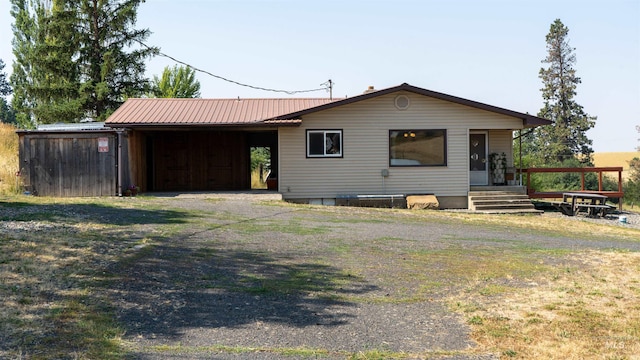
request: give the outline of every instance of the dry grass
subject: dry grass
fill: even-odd
[[[86,215],[86,210],[101,207],[113,211],[126,211],[130,202],[118,202],[111,199],[60,199],[18,196],[2,196],[0,200],[0,300],[0,358],[15,359],[25,358],[32,359],[118,359],[123,357],[121,337],[123,331],[115,321],[109,305],[99,291],[100,284],[110,281],[99,269],[105,264],[120,258],[123,250],[131,245],[133,240],[127,235],[134,226],[122,227],[99,221]],[[145,212],[142,208],[135,212]]]
[[[251,188],[254,189],[266,189],[267,185],[264,179],[260,177],[260,174],[258,169],[256,169],[251,172]]]
[[[496,296],[486,296],[466,293],[452,301],[454,307],[465,313],[473,329],[473,337],[478,343],[480,352],[499,352],[503,358],[539,359],[582,359],[591,358],[614,359],[635,359],[640,352],[640,304],[637,299],[640,295],[640,254],[596,251],[589,251],[572,255],[572,259],[577,265],[548,273],[532,282],[531,287],[517,292],[503,292]]]
[[[351,282],[363,277],[386,289],[384,293],[350,297],[347,301],[399,303],[414,301],[432,301],[433,294],[442,294],[451,307],[463,314],[473,330],[472,335],[479,345],[467,352],[479,354],[498,353],[504,358],[582,359],[586,358],[633,359],[640,349],[640,253],[545,248],[521,242],[498,246],[494,243],[476,243],[472,233],[468,239],[450,239],[458,244],[439,248],[417,248],[411,239],[383,237],[366,243],[357,238],[333,239],[325,254],[305,259],[319,264],[328,259],[341,270],[328,286],[343,286],[341,274],[347,273]],[[153,243],[178,232],[180,226],[193,228],[210,226],[211,215],[166,208],[166,203],[150,198],[58,199],[18,196],[0,197],[0,268],[0,358],[101,358],[125,358],[128,352],[121,325],[115,322],[111,301],[105,297],[117,276],[104,271],[106,265],[136,260],[142,253],[131,250],[139,243]],[[334,222],[355,220],[344,214],[358,213],[357,222],[462,223],[489,226],[495,230],[516,233],[535,233],[552,238],[571,228],[573,237],[585,240],[616,237],[619,243],[639,241],[640,230],[543,216],[503,216],[440,212],[305,206],[305,210]],[[274,219],[268,226],[242,221],[226,230],[249,235],[254,231],[305,236],[324,236],[315,223],[295,221],[283,222]],[[315,289],[316,281],[307,281],[314,276],[326,277],[326,273],[311,274],[300,272],[276,281],[259,277],[262,292],[308,291],[320,295],[329,290]],[[403,353],[376,353],[375,349],[353,359],[404,358]],[[294,355],[307,356],[298,349],[284,349]],[[303,206],[275,203],[272,206],[297,207]],[[243,349],[213,349],[224,352]],[[210,248],[202,248],[201,253],[206,255]],[[299,246],[311,246],[300,241]],[[109,217],[101,218],[106,211]]]
[[[8,124],[0,123],[0,194],[17,193],[20,188],[16,175],[19,170],[18,147],[18,137],[15,132],[16,128]]]
[[[418,216],[423,216],[427,218],[440,217],[447,220],[454,220],[472,224],[485,225],[489,224],[493,226],[514,229],[514,228],[545,233],[552,237],[563,236],[584,236],[585,238],[614,237],[631,241],[637,241],[640,237],[640,230],[634,228],[617,226],[614,224],[602,224],[583,221],[578,218],[567,219],[562,217],[558,217],[534,215],[517,216],[507,215],[495,215],[489,216],[482,214],[477,214],[461,212],[424,211]],[[567,221],[574,221],[575,225],[569,225]],[[410,214],[411,210],[406,212]]]

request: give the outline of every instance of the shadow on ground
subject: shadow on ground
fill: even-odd
[[[186,211],[157,209],[125,208],[98,203],[74,204],[35,204],[23,202],[8,202],[0,201],[0,221],[62,221],[66,224],[85,222],[90,222],[123,226],[132,225],[157,224],[168,224],[185,223],[188,215]]]
[[[117,309],[119,319],[126,327],[128,336],[151,338],[177,339],[185,328],[236,328],[251,324],[283,324],[293,327],[302,327],[318,325],[329,326],[341,325],[349,321],[352,315],[340,310],[354,305],[340,299],[377,290],[357,277],[343,272],[329,265],[310,262],[280,254],[215,249],[213,246],[194,249],[180,245],[179,241],[171,244],[165,244],[142,250],[135,260],[124,261],[110,268],[112,300]]]

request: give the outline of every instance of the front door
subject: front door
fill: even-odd
[[[470,185],[488,185],[487,137],[487,132],[475,132],[469,134],[469,163]]]

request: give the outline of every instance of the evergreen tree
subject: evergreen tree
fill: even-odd
[[[13,63],[13,71],[10,78],[11,83],[14,92],[11,106],[16,114],[16,122],[24,127],[30,127],[34,118],[33,109],[35,106],[35,98],[30,89],[33,84],[38,82],[38,78],[42,72],[37,70],[37,63],[34,59],[34,48],[38,30],[37,26],[38,22],[36,18],[35,11],[27,0],[11,0],[12,7],[11,14],[15,20],[12,27],[14,36],[12,42],[15,59]]]
[[[4,98],[4,96],[10,95],[12,91],[10,86],[7,80],[6,74],[3,70],[5,66],[4,62],[1,58],[0,61],[0,97]]]
[[[80,90],[83,95],[87,97],[87,103],[85,109],[90,117],[97,120],[104,120],[123,103],[127,97],[139,96],[149,91],[149,81],[144,77],[145,67],[144,60],[157,53],[158,49],[144,46],[133,50],[128,50],[139,45],[151,34],[148,29],[139,30],[133,28],[136,22],[137,8],[145,0],[78,0],[79,4],[81,44],[79,59],[84,77],[84,82]]]
[[[578,160],[581,165],[590,165],[592,161],[592,141],[587,137],[586,132],[595,126],[596,117],[589,116],[575,100],[577,86],[581,81],[573,67],[576,61],[574,50],[569,44],[568,35],[569,29],[558,18],[551,24],[550,31],[546,37],[548,55],[542,62],[548,64],[547,68],[540,68],[539,75],[544,85],[541,90],[544,101],[544,105],[537,116],[552,120],[554,124],[537,128],[533,134],[529,150],[535,159],[539,159],[545,164],[561,164],[566,161]]]
[[[11,13],[15,20],[13,28],[13,50],[16,57],[11,81],[14,88],[13,108],[17,113],[19,123],[75,122],[85,118],[103,120],[121,104],[126,97],[142,95],[148,87],[148,81],[143,77],[145,65],[143,60],[158,50],[147,46],[140,50],[135,50],[136,45],[148,38],[149,30],[133,30],[138,6],[143,0],[11,0],[12,6]]]
[[[0,123],[7,123],[12,124],[16,122],[15,115],[11,107],[4,98],[0,97]]]
[[[5,123],[15,123],[15,116],[11,108],[4,97],[12,93],[12,90],[7,79],[6,73],[3,70],[5,65],[2,59],[0,59],[0,122]]]
[[[40,3],[36,9],[36,15],[39,23],[37,35],[33,50],[33,60],[44,75],[28,89],[36,100],[33,111],[38,123],[75,122],[84,118],[84,99],[80,97],[80,71],[79,64],[74,60],[79,45],[77,28],[77,12],[73,5],[73,1],[61,0],[54,0],[44,4]]]
[[[188,67],[178,66],[177,65],[172,67],[165,67],[161,77],[154,76],[153,83],[153,96],[161,98],[196,98],[200,97],[200,84],[195,77],[195,70]]]

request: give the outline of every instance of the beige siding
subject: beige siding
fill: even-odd
[[[489,132],[489,154],[494,153],[505,153],[507,158],[507,166],[513,166],[513,152],[512,148],[513,142],[513,130],[494,130]]]
[[[410,99],[410,107],[402,112],[394,107],[396,93],[370,99],[304,116],[301,127],[279,128],[279,150],[280,156],[279,189],[285,198],[333,198],[342,194],[356,194],[433,193],[439,196],[466,196],[468,189],[468,134],[470,130],[517,129],[522,127],[522,120],[410,93],[405,93]],[[389,167],[388,135],[390,129],[447,129],[447,166],[437,167]],[[306,129],[343,129],[343,158],[306,158]],[[383,168],[390,172],[386,179],[381,176]]]

